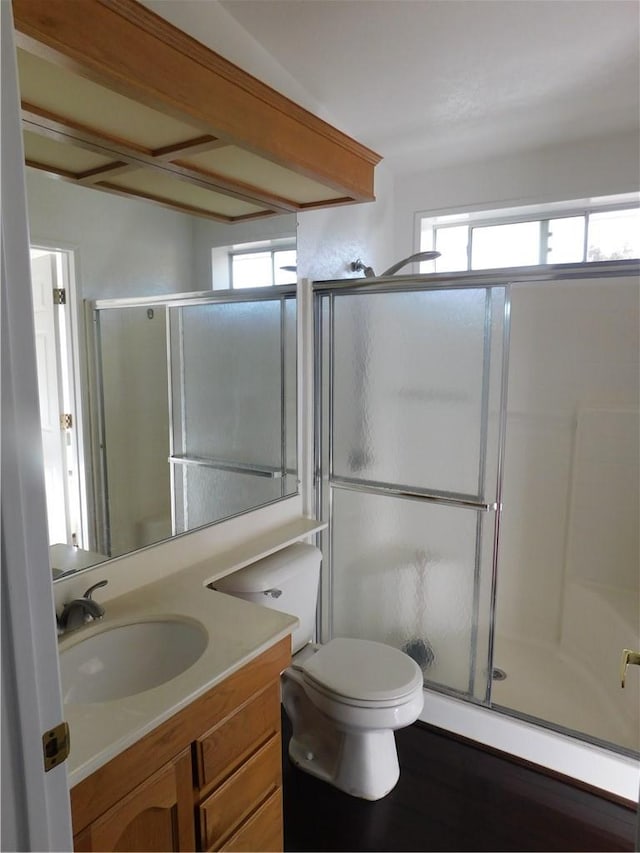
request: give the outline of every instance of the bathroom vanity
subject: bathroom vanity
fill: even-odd
[[[282,850],[282,813],[279,675],[290,659],[290,641],[288,635],[198,698],[71,789],[71,797],[75,851],[196,850]]]
[[[219,559],[211,559],[107,600],[108,586],[100,590],[105,609],[104,618],[62,637],[59,646],[65,716],[70,732],[71,750],[67,761],[75,851],[282,850],[282,822],[280,710],[280,674],[291,661],[291,634],[299,622],[296,617],[217,592],[209,587],[212,580],[262,555],[245,545]],[[192,643],[195,635],[200,643],[172,673],[168,663],[182,643]],[[155,642],[158,629],[173,628],[171,643]],[[318,525],[304,520],[298,532]],[[87,575],[68,583],[85,584]],[[95,580],[102,572],[98,567],[92,574]],[[261,538],[263,548],[271,537]]]

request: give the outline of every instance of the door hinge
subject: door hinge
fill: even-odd
[[[53,288],[53,301],[54,305],[66,305],[66,290],[63,288]]]
[[[70,736],[68,723],[63,721],[52,729],[45,732],[42,737],[43,747],[43,753],[45,772],[47,772],[66,760],[69,754],[70,748]]]
[[[60,428],[63,430],[72,429],[73,425],[73,418],[72,414],[68,413],[61,413],[60,416]]]

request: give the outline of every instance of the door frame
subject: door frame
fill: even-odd
[[[63,242],[37,239],[30,240],[30,250],[40,250],[63,256],[62,263],[62,282],[57,282],[57,286],[67,292],[65,302],[59,306],[54,306],[56,337],[56,353],[58,384],[62,384],[62,373],[66,374],[69,390],[70,401],[68,409],[73,419],[74,444],[73,463],[76,469],[78,512],[79,539],[75,544],[84,549],[91,549],[93,538],[89,524],[94,514],[90,509],[88,498],[90,491],[87,480],[90,470],[85,453],[87,443],[85,433],[85,403],[82,392],[83,384],[82,366],[86,361],[80,333],[81,327],[78,308],[76,271],[77,267],[77,247],[64,244]],[[63,309],[68,340],[66,344],[65,353],[61,353],[59,323],[56,308]],[[68,493],[69,489],[65,486],[65,504],[69,501]]]
[[[1,150],[2,212],[2,439],[1,458],[3,497],[1,508],[2,544],[2,684],[4,688],[2,722],[4,751],[2,765],[2,849],[72,850],[72,835],[67,771],[64,762],[47,773],[44,769],[42,735],[63,720],[52,581],[50,572],[34,339],[23,150],[11,3],[1,2],[2,106]]]

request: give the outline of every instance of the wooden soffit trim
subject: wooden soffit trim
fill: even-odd
[[[381,157],[182,32],[134,0],[12,0],[17,44],[25,49],[149,107],[186,121],[202,130],[202,134],[243,149],[324,184],[344,196],[340,202],[374,200],[373,171]]]

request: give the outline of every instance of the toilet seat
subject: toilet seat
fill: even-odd
[[[337,638],[324,645],[301,666],[304,679],[311,686],[326,696],[350,705],[372,708],[389,708],[412,699],[415,693],[423,689],[423,675],[415,661],[399,650],[379,642],[349,638]]]

